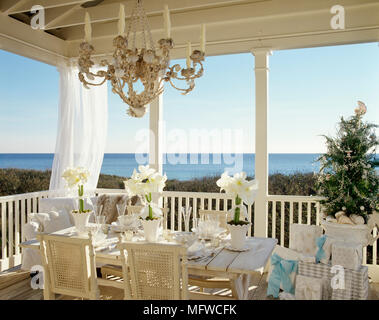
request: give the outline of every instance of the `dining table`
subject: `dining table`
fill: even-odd
[[[262,276],[265,268],[277,243],[277,239],[271,238],[251,237],[247,237],[246,241],[246,245],[243,251],[237,251],[229,248],[230,236],[223,239],[216,246],[209,241],[200,240],[204,247],[204,255],[193,259],[189,256],[187,262],[189,276],[212,277],[219,277],[229,279],[232,287],[233,294],[239,300],[247,300],[249,296],[250,277],[254,274],[258,273]],[[98,267],[102,265],[122,266],[121,256],[117,244],[120,241],[119,232],[109,231],[104,238],[94,244],[96,263]],[[71,237],[78,237],[75,227],[71,227],[52,233],[54,235],[59,235]],[[39,251],[40,244],[37,239],[34,239],[20,243],[21,248],[31,248]],[[157,242],[164,243],[176,242],[174,239],[175,231],[169,232],[171,237],[159,238]],[[130,241],[145,241],[142,231],[134,233]],[[113,285],[108,283],[104,279],[98,279],[105,285]],[[121,288],[120,283],[114,286]]]

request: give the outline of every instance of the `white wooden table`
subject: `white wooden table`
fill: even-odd
[[[194,260],[188,260],[188,273],[191,275],[221,277],[230,279],[233,288],[239,299],[244,300],[248,299],[248,292],[250,280],[250,275],[257,272],[263,274],[264,269],[277,243],[277,239],[267,238],[258,238],[250,237],[247,241],[251,249],[244,252],[239,252],[231,251],[222,246],[216,249],[213,255],[204,259]],[[106,245],[102,245],[96,249],[96,262],[101,264],[121,265],[120,251],[115,246],[118,241],[118,236],[114,233],[108,233],[106,241]],[[21,247],[27,248],[31,248],[39,250],[39,242],[36,240],[32,240],[21,243]],[[74,226],[54,233],[52,234],[60,235],[75,236]],[[133,238],[133,241],[141,241],[141,239]]]

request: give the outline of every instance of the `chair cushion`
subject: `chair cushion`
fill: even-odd
[[[68,216],[72,225],[74,224],[73,218],[71,216],[71,211],[78,208],[78,199],[73,197],[58,197],[54,198],[43,198],[39,200],[39,212],[44,212],[57,211],[64,210]],[[92,210],[93,208],[92,202],[93,198],[85,198],[85,203],[84,207],[87,209]]]
[[[69,216],[65,210],[58,211],[51,211],[47,213],[33,213],[29,214],[30,224],[34,223],[38,223],[40,232],[49,233],[56,232],[56,231],[68,228],[72,226]]]
[[[26,241],[29,241],[36,238],[36,235],[43,230],[43,226],[37,221],[30,221],[24,225],[23,228],[23,233],[25,237]]]

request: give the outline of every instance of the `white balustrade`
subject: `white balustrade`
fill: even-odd
[[[18,244],[25,240],[23,233],[23,227],[27,220],[28,212],[38,212],[39,199],[49,197],[49,191],[38,192],[0,197],[1,244],[0,271],[8,269],[21,263],[21,250]],[[289,241],[289,227],[291,223],[314,224],[318,225],[320,221],[320,206],[319,201],[323,198],[310,196],[294,196],[270,195],[266,197],[267,207],[267,236],[278,239],[280,245],[288,247]],[[191,192],[163,191],[163,207],[170,209],[165,223],[170,230],[184,230],[184,222],[179,208],[189,206],[193,208],[193,213],[191,217],[190,227],[194,226],[194,219],[198,218],[198,210],[219,210],[228,211],[232,206],[234,199],[223,193],[207,193]],[[364,262],[369,266],[370,274],[375,274],[375,278],[379,277],[379,268],[377,261],[378,240],[375,244],[364,249]],[[248,207],[248,218],[252,223],[252,227],[248,229],[249,235],[254,235],[254,205]],[[95,194],[116,193],[126,193],[121,189],[97,189]],[[372,233],[377,234],[376,228]]]
[[[44,191],[38,192],[0,197],[1,231],[1,239],[0,272],[20,264],[21,262],[21,249],[19,246],[20,242],[25,241],[25,238],[23,232],[23,228],[27,220],[28,213],[38,211],[38,203],[40,198],[48,197],[48,191]]]

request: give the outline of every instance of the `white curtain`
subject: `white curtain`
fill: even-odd
[[[60,73],[60,94],[59,109],[58,128],[55,152],[50,183],[50,192],[62,195],[69,195],[65,189],[65,182],[62,177],[63,171],[68,167],[82,166],[88,169],[90,173],[90,178],[84,190],[91,191],[96,189],[103,160],[106,141],[108,117],[107,83],[101,86],[91,86],[89,90],[84,88],[78,77],[78,68],[70,66],[60,66],[58,69]]]

